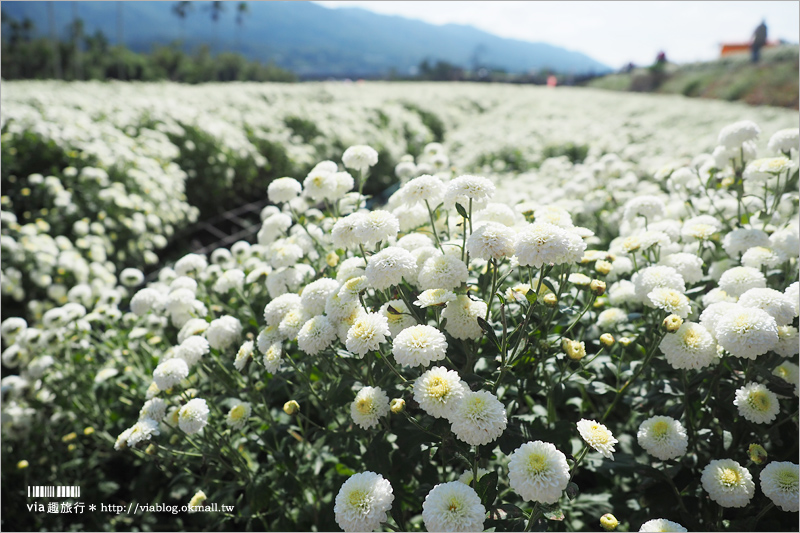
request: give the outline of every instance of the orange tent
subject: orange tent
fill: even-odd
[[[751,42],[745,42],[743,43],[723,43],[721,46],[720,57],[723,57],[739,53],[749,53],[751,49]],[[778,44],[775,42],[770,42],[768,41],[763,48],[768,48],[776,46]]]

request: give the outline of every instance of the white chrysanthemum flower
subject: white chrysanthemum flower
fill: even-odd
[[[586,243],[575,232],[547,223],[537,222],[524,227],[515,235],[515,254],[519,261],[520,266],[527,266],[540,267],[545,264],[556,265],[567,263],[572,263],[580,261],[586,248]]]
[[[298,348],[309,355],[315,355],[330,346],[337,338],[337,333],[336,329],[331,323],[328,317],[321,315],[317,315],[305,323],[299,331],[297,335]]]
[[[198,254],[187,254],[177,261],[174,267],[175,273],[179,276],[184,276],[201,272],[205,270],[208,265],[206,257]]]
[[[303,326],[311,317],[301,308],[295,308],[288,312],[278,326],[278,332],[283,338],[292,340],[296,338],[300,330]]]
[[[253,341],[248,340],[243,343],[240,347],[235,358],[234,362],[234,366],[237,370],[241,372],[245,367],[247,363],[251,360],[254,352],[255,346]]]
[[[140,420],[130,428],[130,432],[127,436],[127,447],[133,447],[140,442],[150,440],[153,435],[158,435],[160,434],[158,421],[149,418],[140,419]]]
[[[467,250],[471,257],[488,260],[492,259],[499,260],[514,255],[515,251],[514,244],[514,238],[515,234],[514,230],[500,223],[486,222],[479,226],[467,239]]]
[[[302,304],[301,296],[293,293],[286,293],[275,298],[265,306],[264,313],[265,320],[268,326],[278,326],[285,316],[291,311],[300,308]]]
[[[378,152],[370,146],[364,145],[355,145],[347,148],[342,156],[342,161],[345,167],[358,171],[363,172],[378,163]]]
[[[337,272],[336,281],[342,284],[353,278],[363,276],[366,265],[365,259],[361,257],[353,257],[344,260],[339,264]]]
[[[612,328],[619,324],[626,322],[628,318],[628,314],[625,310],[618,308],[611,308],[603,310],[598,316],[597,321],[597,326],[603,330]]]
[[[743,507],[747,505],[753,496],[755,487],[751,473],[737,462],[730,459],[722,459],[720,460],[712,460],[703,470],[701,477],[701,482],[704,489],[714,501],[723,507]]]
[[[436,485],[424,499],[422,515],[425,526],[428,531],[449,532],[460,532],[483,531],[486,511],[479,497],[473,488],[456,481]]]
[[[444,198],[444,204],[447,209],[453,209],[456,203],[461,204],[467,211],[471,199],[473,212],[485,207],[494,195],[496,188],[494,184],[488,179],[483,177],[467,175],[463,175],[453,179],[447,183]]]
[[[653,308],[654,306],[648,297],[648,294],[657,288],[669,288],[681,293],[685,293],[685,284],[683,279],[680,275],[674,268],[666,266],[649,266],[635,273],[631,279],[634,285],[636,297],[641,302]]]
[[[327,300],[330,294],[339,290],[339,282],[333,279],[327,278],[321,278],[314,281],[303,288],[300,299],[300,303],[308,315],[314,316],[319,315],[324,313]]]
[[[389,413],[390,406],[389,399],[385,392],[381,388],[368,386],[362,388],[358,393],[350,408],[352,418],[355,423],[364,429],[368,429],[379,424],[379,419]]]
[[[446,336],[434,327],[426,325],[415,325],[405,329],[395,336],[392,348],[393,355],[398,364],[411,367],[421,365],[427,368],[432,361],[438,361],[445,358],[447,347]]]
[[[467,267],[458,255],[447,255],[433,256],[427,260],[419,271],[417,281],[417,285],[421,290],[434,289],[455,289],[467,281],[469,275]]]
[[[332,176],[333,173],[326,170],[315,168],[307,176],[303,182],[303,189],[304,195],[315,201],[320,201],[329,199],[335,196],[336,186],[336,179]]]
[[[219,350],[224,350],[239,339],[242,331],[242,326],[240,321],[234,316],[226,315],[212,321],[206,330],[205,334],[211,348]]]
[[[666,206],[664,200],[658,197],[650,195],[642,195],[634,197],[627,201],[624,207],[623,219],[630,221],[640,216],[645,218],[649,221],[654,221],[664,217],[666,210]]]
[[[780,410],[780,406],[777,396],[764,385],[756,383],[749,383],[738,389],[735,394],[734,405],[738,407],[739,414],[749,421],[757,424],[772,422],[777,416]]]
[[[144,280],[144,275],[141,270],[134,268],[126,268],[121,271],[119,278],[121,284],[127,287],[134,287],[141,284]]]
[[[168,390],[179,383],[188,376],[189,372],[188,366],[185,360],[178,358],[173,358],[159,364],[153,372],[153,377],[154,381],[160,390]]]
[[[651,306],[661,309],[671,314],[675,314],[683,318],[687,318],[691,311],[690,301],[683,293],[670,288],[663,287],[659,287],[652,290],[647,296]]]
[[[702,270],[703,262],[701,258],[695,254],[680,252],[668,256],[662,259],[658,264],[671,267],[679,273],[684,280],[686,284],[692,285],[700,281],[704,275]]]
[[[779,256],[783,261],[785,257],[797,257],[800,252],[800,230],[794,223],[787,226],[774,232],[770,237],[770,246]]]
[[[753,268],[758,270],[765,266],[773,269],[785,260],[784,256],[767,247],[757,246],[750,248],[742,255],[741,262],[743,266]]]
[[[666,335],[659,345],[660,350],[665,354],[667,361],[674,369],[697,369],[708,366],[714,362],[717,356],[716,343],[713,336],[703,325],[687,321],[685,321],[676,332]]]
[[[722,290],[717,287],[712,289],[705,294],[701,298],[703,306],[708,307],[716,303],[724,302],[731,303],[736,303],[737,298],[732,297]]]
[[[403,248],[411,252],[419,248],[433,246],[433,241],[428,236],[421,233],[410,233],[397,240],[396,246]]]
[[[445,186],[439,178],[431,175],[421,175],[411,180],[403,186],[400,192],[400,197],[403,203],[409,206],[413,206],[419,204],[423,204],[427,201],[432,211],[443,201],[445,189]]]
[[[685,454],[688,446],[688,437],[685,429],[679,421],[667,416],[653,416],[640,424],[637,434],[638,443],[649,454],[663,461],[676,458]]]
[[[27,329],[28,325],[25,319],[17,317],[11,317],[2,321],[0,327],[0,331],[4,340],[6,340],[9,345],[13,343],[16,337],[23,333]],[[141,316],[140,312],[136,314]]]
[[[165,303],[164,298],[160,292],[152,288],[143,288],[136,293],[130,301],[131,311],[138,316],[143,316],[149,312],[149,311],[158,309]]]
[[[569,467],[564,454],[558,450],[553,444],[541,441],[524,443],[509,456],[509,481],[511,488],[525,500],[550,504],[557,503],[569,482]]]
[[[337,294],[342,298],[348,300],[358,300],[359,295],[370,287],[366,276],[361,276],[359,277],[350,278],[339,287]]]
[[[585,442],[591,447],[600,453],[605,457],[613,460],[614,444],[618,441],[607,427],[595,421],[591,420],[581,419],[577,424],[578,431]]]
[[[392,238],[396,237],[399,230],[399,220],[391,213],[384,210],[374,210],[360,218],[355,229],[355,236],[361,244],[368,248],[372,248],[379,242],[385,242]]]
[[[723,248],[728,255],[733,258],[737,258],[750,248],[758,246],[763,247],[769,247],[770,243],[768,235],[763,231],[758,229],[744,228],[738,228],[726,234],[722,241]]]
[[[442,289],[428,289],[419,294],[417,300],[413,304],[424,309],[431,306],[443,305],[456,299],[456,295],[453,291]]]
[[[166,408],[167,406],[166,401],[160,398],[151,398],[145,402],[139,413],[139,420],[147,419],[151,419],[159,423],[164,417],[166,413]]]
[[[389,330],[392,337],[396,337],[400,332],[408,328],[417,324],[417,322],[411,314],[405,303],[401,300],[390,300],[381,306],[379,313],[387,318]],[[390,311],[388,307],[391,307],[396,313]]]
[[[263,220],[262,225],[257,235],[257,240],[259,245],[266,246],[270,245],[285,233],[292,226],[292,218],[288,215],[284,213],[276,213]]]
[[[178,412],[178,419],[180,429],[188,434],[193,434],[198,432],[206,426],[209,414],[209,409],[204,399],[194,398],[185,404]]]
[[[283,350],[280,342],[275,342],[268,345],[265,350],[259,350],[264,354],[263,361],[264,366],[267,371],[273,374],[277,373],[281,367]]]
[[[359,244],[363,244],[357,236],[357,230],[361,225],[366,216],[363,212],[356,212],[340,219],[335,223],[331,231],[332,242],[335,247],[343,249],[352,248],[358,248]]]
[[[564,228],[570,228],[574,225],[570,214],[567,210],[560,206],[554,205],[545,205],[534,208],[534,220],[537,222],[549,223]]]
[[[376,531],[380,529],[382,524],[388,520],[387,513],[391,509],[394,498],[391,484],[379,474],[369,471],[352,475],[341,487],[335,499],[334,511],[337,524],[346,532],[357,532]]]
[[[455,407],[469,389],[467,385],[460,378],[457,372],[443,367],[433,367],[414,381],[413,395],[414,399],[426,413],[436,418],[445,418],[450,419]]]
[[[666,519],[652,519],[642,524],[638,532],[687,532],[687,529],[680,524]]]
[[[607,291],[609,302],[614,305],[633,304],[639,304],[640,302],[636,294],[636,289],[634,284],[628,280],[621,280],[612,284]]]
[[[395,246],[390,246],[369,257],[365,273],[370,284],[374,289],[384,290],[401,283],[403,277],[408,281],[415,281],[417,266],[413,255],[405,249]]]
[[[745,267],[733,267],[724,272],[719,279],[719,287],[729,295],[737,298],[747,291],[754,288],[766,288],[766,279],[760,271],[753,268]]]
[[[456,405],[450,418],[452,431],[458,439],[475,446],[487,444],[498,438],[506,428],[507,420],[504,405],[489,391],[479,391],[475,392],[467,391],[464,396]]]
[[[181,343],[189,337],[196,335],[200,335],[205,332],[209,324],[205,319],[198,318],[194,318],[187,321],[181,328],[177,337],[178,342]]]
[[[756,139],[760,133],[760,128],[752,121],[748,120],[744,120],[725,126],[720,132],[718,139],[719,145],[729,148],[734,148],[739,149],[747,141],[751,141]]]
[[[800,386],[800,368],[795,364],[788,361],[784,361],[774,369],[772,373],[795,387],[794,392],[795,396],[798,396],[798,389]],[[797,343],[795,339],[794,348],[795,354],[796,356],[798,348]],[[795,329],[795,331],[795,337],[797,334]]]
[[[284,267],[289,267],[294,265],[303,257],[304,253],[302,247],[293,243],[286,239],[279,239],[269,246],[267,259],[272,267],[276,269]]]
[[[218,278],[213,287],[214,292],[220,294],[224,294],[231,290],[240,290],[244,287],[245,273],[239,269],[231,269],[226,271]]]
[[[763,183],[772,177],[782,173],[788,169],[794,168],[793,162],[785,156],[778,156],[780,157],[761,158],[751,161],[744,170],[743,177],[746,180],[756,180]]]
[[[790,153],[793,150],[797,151],[800,144],[800,130],[797,128],[787,128],[779,131],[772,135],[768,143],[768,149],[774,152]]]
[[[791,301],[781,292],[767,288],[757,288],[748,290],[740,296],[737,303],[743,307],[755,308],[763,310],[770,314],[775,320],[778,326],[784,326],[790,324],[795,317],[794,308]]]
[[[800,282],[796,281],[787,287],[784,291],[785,296],[791,301],[795,311],[795,316],[798,316],[800,313]]]
[[[763,310],[754,308],[745,308],[737,305],[735,309],[729,311],[716,322],[715,334],[720,345],[734,356],[754,359],[772,349],[778,343],[778,334],[777,325],[774,318]]]
[[[288,202],[299,196],[302,191],[302,185],[295,179],[288,177],[284,177],[273,180],[269,185],[267,192],[270,202],[275,203],[283,203]]]
[[[722,301],[720,302],[712,303],[701,313],[699,321],[701,325],[707,329],[710,333],[716,337],[717,335],[716,327],[719,320],[731,312],[740,308],[738,304],[728,301]]]
[[[388,324],[388,319],[383,315],[379,313],[365,313],[355,320],[353,324],[348,330],[346,342],[346,349],[362,358],[369,352],[378,350],[380,345],[386,341],[386,337],[390,335]]]
[[[352,298],[346,295],[342,296],[337,293],[334,293],[329,296],[325,306],[325,313],[331,321],[338,322],[344,320],[352,315],[357,310],[362,306],[357,298]]]
[[[512,227],[516,225],[519,218],[511,207],[503,203],[488,203],[486,208],[478,212],[475,218],[476,222],[485,222],[498,223],[508,227]]]
[[[487,303],[480,301],[475,301],[465,295],[459,295],[456,299],[447,303],[441,315],[442,319],[446,319],[445,330],[456,339],[478,339],[483,335],[483,331],[477,321],[477,317],[484,317],[487,310]]]
[[[681,231],[681,236],[690,242],[693,240],[708,240],[722,229],[723,225],[717,218],[710,215],[701,215],[689,219],[684,222]]]
[[[237,431],[241,430],[246,424],[251,414],[251,405],[247,402],[237,402],[230,410],[226,418],[226,424],[232,428],[232,430]]]
[[[782,510],[786,512],[798,512],[800,500],[798,496],[798,478],[800,473],[798,464],[790,462],[781,462],[771,461],[760,474],[760,486],[765,495],[777,506]]]
[[[187,364],[190,367],[197,363],[202,357],[204,355],[208,354],[210,350],[210,344],[206,339],[198,335],[193,335],[187,338],[176,347],[175,356],[185,360]]]

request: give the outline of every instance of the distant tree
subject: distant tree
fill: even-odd
[[[179,18],[181,31],[180,32],[180,40],[183,41],[185,37],[185,21],[190,11],[192,10],[193,6],[192,2],[188,1],[180,1],[173,4],[171,11]]]
[[[237,6],[236,13],[235,21],[238,28],[235,32],[235,48],[237,52],[240,52],[241,40],[241,32],[243,25],[244,21],[244,17],[249,13],[249,9],[246,2],[239,2]]]
[[[48,18],[53,54],[53,76],[57,79],[62,79],[60,54],[60,49],[56,30],[54,10],[53,1],[48,1]]]
[[[69,32],[71,52],[72,62],[72,73],[73,79],[78,80],[83,78],[81,59],[81,42],[83,35],[83,30],[84,26],[83,22],[78,15],[78,7],[77,2],[72,2],[73,14],[73,21],[69,27]]]
[[[214,23],[214,36],[212,45],[212,49],[218,47],[218,23],[222,13],[225,11],[225,2],[219,1],[212,1],[207,7],[210,13],[211,19]]]

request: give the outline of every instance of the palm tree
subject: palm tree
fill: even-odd
[[[180,20],[180,25],[181,29],[180,38],[181,42],[183,42],[185,35],[185,21],[188,14],[191,10],[193,6],[192,2],[188,1],[180,1],[173,4],[172,9],[172,13],[176,15]]]
[[[61,65],[59,45],[56,30],[54,9],[53,2],[49,0],[48,5],[48,20],[51,37],[51,41],[53,48],[54,67],[53,72],[55,79],[62,79],[61,69]]]
[[[218,38],[218,24],[217,24],[222,13],[225,9],[225,3],[221,1],[212,1],[209,7],[211,18],[214,23],[214,37],[212,45],[212,50],[217,48]]]
[[[237,26],[239,27],[239,31],[235,32],[235,51],[241,53],[240,47],[241,45],[241,29],[243,25],[244,20],[244,16],[248,14],[249,10],[246,2],[239,2],[237,6],[236,15],[235,21]]]

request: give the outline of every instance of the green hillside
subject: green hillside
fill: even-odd
[[[749,54],[734,55],[711,62],[676,65],[668,63],[661,66],[654,65],[648,68],[637,68],[628,73],[617,73],[594,79],[586,84],[590,87],[621,91],[652,92],[736,101],[743,101],[749,104],[787,107],[798,109],[798,48],[795,44],[762,50],[762,60],[756,64],[751,63]]]

